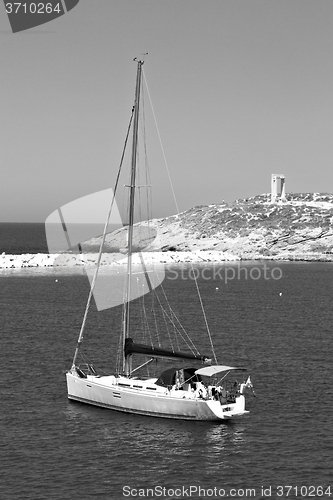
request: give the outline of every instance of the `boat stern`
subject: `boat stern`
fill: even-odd
[[[219,401],[211,400],[206,400],[207,404],[213,414],[220,419],[230,420],[231,418],[249,413],[245,408],[245,397],[242,395],[240,395],[235,398],[235,402],[223,405],[221,405]]]

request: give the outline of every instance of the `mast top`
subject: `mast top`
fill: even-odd
[[[141,59],[139,59],[136,57],[132,60],[136,62],[139,64],[143,65],[145,61],[144,60],[145,56],[148,55],[148,51],[147,53],[142,53],[143,58]]]

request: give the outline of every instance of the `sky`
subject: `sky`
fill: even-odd
[[[136,66],[132,59],[147,52],[144,69],[175,194],[180,212],[198,205],[219,203],[269,192],[271,174],[285,174],[287,192],[333,192],[333,0],[80,0],[77,6],[65,15],[48,23],[13,35],[2,1],[0,7],[0,222],[44,222],[52,212],[76,199],[114,186],[134,96]],[[158,139],[156,135],[150,163],[153,185],[154,216],[163,217],[177,212],[165,168],[157,153]]]

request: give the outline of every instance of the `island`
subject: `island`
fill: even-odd
[[[195,207],[175,215],[135,224],[134,229],[134,249],[133,262],[138,264],[143,253],[145,262],[166,264],[191,262],[196,263],[211,262],[264,260],[281,261],[333,261],[333,195],[325,193],[288,193],[284,201],[278,200],[272,204],[270,193],[233,201]],[[94,265],[101,240],[101,235],[82,243],[79,248],[73,248],[58,254],[50,254],[0,255],[0,268],[10,268],[64,266],[66,267]],[[127,226],[108,234],[103,248],[102,265],[122,265],[126,262],[127,242]]]

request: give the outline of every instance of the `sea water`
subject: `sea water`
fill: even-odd
[[[333,424],[332,323],[333,263],[282,263],[256,262],[190,267],[176,266],[167,269],[163,285],[178,316],[198,347],[206,352],[210,346],[193,279],[196,273],[218,361],[223,364],[247,367],[254,386],[256,397],[249,393],[247,399],[248,414],[234,421],[224,423],[192,422],[131,415],[68,401],[65,374],[71,365],[89,288],[89,282],[83,270],[39,269],[7,270],[0,271],[1,382],[0,386],[1,408],[0,498],[7,500],[27,499],[36,500],[151,498],[327,498],[333,495]],[[118,309],[99,311],[93,306],[87,322],[87,331],[83,344],[104,371],[112,368],[121,317]]]

